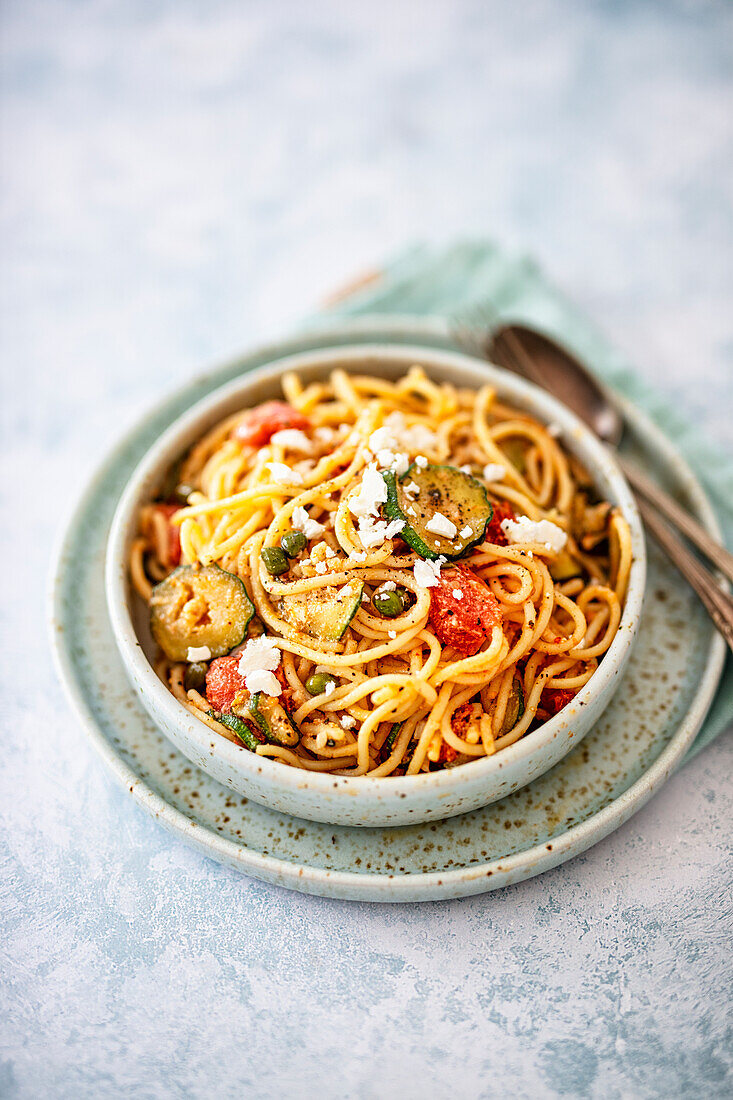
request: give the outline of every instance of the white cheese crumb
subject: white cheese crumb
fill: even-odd
[[[426,524],[426,529],[432,533],[449,539],[453,539],[457,533],[457,528],[454,523],[440,512],[436,512]]]
[[[317,538],[325,532],[325,526],[310,517],[306,510],[303,506],[298,506],[293,511],[291,518],[291,522],[293,529],[301,531],[309,541],[310,540]]]
[[[205,661],[211,659],[212,654],[210,648],[207,646],[201,646],[197,647],[188,647],[187,656],[187,661],[192,662]]]
[[[259,669],[263,669],[274,672],[278,668],[281,658],[280,650],[271,637],[263,636],[248,640],[242,652],[238,666],[239,675],[246,676],[249,672]]]
[[[291,485],[302,484],[303,480],[302,474],[283,463],[272,461],[265,464],[271,474],[272,480],[278,484],[287,485]]]
[[[397,586],[395,581],[388,580],[383,583],[378,590],[379,593],[385,592],[396,591]]]
[[[428,588],[437,586],[439,581],[440,575],[441,561],[421,560],[415,562],[413,571],[416,583],[422,587]]]
[[[331,442],[334,438],[336,434],[335,430],[333,428],[326,426],[322,426],[315,428],[314,433],[315,438],[322,442]]]
[[[415,509],[411,506],[408,506],[406,510],[407,512],[410,516],[417,517],[417,513]]]
[[[269,696],[276,697],[280,696],[282,692],[282,688],[277,678],[273,672],[262,669],[251,671],[245,678],[245,687],[253,694],[261,692]]]
[[[463,597],[463,592],[459,589],[452,589],[452,596],[457,600],[461,600]]]
[[[327,682],[324,689],[324,694],[329,697],[336,689],[336,682],[332,680]]]
[[[273,434],[271,438],[271,442],[276,445],[292,451],[307,454],[312,451],[312,444],[308,437],[302,430],[294,429],[283,429]]]
[[[409,498],[413,498],[419,494],[419,487],[417,483],[413,480],[403,487],[403,491],[405,495]]]
[[[396,639],[398,633],[394,630],[388,630],[388,635],[391,640]]]
[[[326,573],[328,568],[325,562],[320,561],[315,563],[314,567],[316,574],[322,575]]]
[[[348,730],[353,729],[356,724],[356,719],[350,715],[343,715],[340,719],[340,723],[343,728]]]
[[[541,543],[550,551],[557,553],[565,546],[567,539],[567,534],[562,528],[548,520],[533,521],[525,516],[520,516],[513,520],[509,519],[502,521],[501,526],[502,530],[511,544],[524,543]]]
[[[421,455],[417,455],[415,460],[415,464],[421,469],[426,468],[428,464],[428,460],[425,456]]]
[[[366,551],[354,551],[350,554],[350,558],[357,563],[361,563],[365,561],[367,557]]]
[[[406,472],[410,465],[409,458],[405,453],[397,453],[389,449],[380,449],[376,454],[377,465],[383,469],[388,469],[394,471],[397,476],[401,476]]]
[[[358,518],[363,518],[369,516],[377,517],[379,513],[379,506],[387,501],[387,486],[382,475],[378,472],[376,464],[372,463],[366,467],[359,490],[349,498],[349,511]]]
[[[472,469],[471,465],[466,464],[459,467],[460,471],[466,474],[471,475],[472,473]]]
[[[327,544],[326,545],[325,555],[327,559],[335,558],[337,556],[335,551]]]
[[[363,593],[361,597],[361,602],[364,603],[368,604],[370,602],[370,598],[367,593]]]
[[[460,537],[463,539],[471,537],[473,533],[473,529],[470,525],[466,525],[465,527],[461,529],[460,533]]]
[[[505,477],[506,471],[505,467],[503,465],[496,463],[490,463],[483,467],[483,477],[486,481],[493,482],[499,482]]]

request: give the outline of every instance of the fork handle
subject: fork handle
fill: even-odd
[[[696,593],[706,608],[715,625],[726,641],[729,647],[733,652],[733,600],[730,595],[721,589],[713,576],[670,529],[657,512],[642,496],[637,501],[642,517],[647,528]]]
[[[709,560],[718,569],[731,581],[733,581],[733,555],[723,546],[715,540],[667,493],[636,466],[617,453],[617,460],[630,484],[635,491],[648,501],[683,533]]]

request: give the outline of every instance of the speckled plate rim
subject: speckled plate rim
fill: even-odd
[[[675,770],[692,743],[713,700],[725,660],[725,642],[713,632],[705,669],[692,703],[669,742],[643,774],[608,805],[546,843],[476,866],[438,872],[390,874],[338,871],[312,867],[258,853],[221,836],[175,808],[146,784],[115,750],[98,725],[76,678],[73,656],[64,643],[62,597],[66,551],[96,487],[128,447],[130,438],[162,415],[165,409],[208,380],[213,390],[227,372],[256,360],[259,364],[288,356],[301,348],[364,339],[424,342],[426,347],[452,346],[445,324],[436,320],[422,321],[409,317],[375,315],[308,329],[284,341],[263,346],[192,379],[168,394],[127,431],[102,461],[80,495],[69,522],[61,532],[52,561],[49,598],[51,647],[58,676],[73,710],[108,768],[139,805],[166,827],[205,854],[255,878],[306,893],[350,900],[403,902],[461,897],[496,889],[542,873],[583,852],[619,827],[647,802]],[[619,396],[620,408],[637,433],[647,439],[665,464],[669,466],[693,502],[703,525],[718,539],[721,533],[712,507],[691,469],[669,440],[644,413]]]

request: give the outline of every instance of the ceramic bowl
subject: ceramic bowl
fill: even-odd
[[[451,817],[482,807],[522,787],[547,771],[580,742],[606,707],[618,685],[637,632],[645,587],[646,563],[643,530],[632,495],[611,454],[567,408],[536,387],[496,367],[458,353],[384,345],[360,345],[294,355],[247,374],[202,400],[165,432],[136,469],[119,502],[109,536],[106,560],[106,592],[112,630],[128,675],[150,715],[167,736],[197,766],[241,794],[272,809],[315,821],[356,826],[395,826]],[[498,754],[450,769],[411,777],[342,777],[303,771],[257,756],[214,733],[185,709],[160,681],[151,664],[155,649],[148,629],[146,608],[130,587],[127,568],[131,541],[136,534],[138,506],[150,500],[167,470],[182,453],[220,419],[240,409],[280,396],[280,379],[285,371],[296,371],[305,382],[326,376],[334,367],[393,379],[418,362],[432,378],[472,389],[491,382],[500,397],[543,422],[560,425],[562,444],[585,464],[603,498],[618,506],[630,525],[634,551],[626,603],[617,635],[593,676],[564,711]]]

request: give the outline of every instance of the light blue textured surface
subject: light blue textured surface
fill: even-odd
[[[3,637],[13,662],[3,690],[0,1096],[351,1096],[672,1097],[730,1095],[731,738],[712,744],[619,832],[568,866],[491,896],[421,907],[347,905],[289,894],[227,872],[172,840],[111,784],[67,710],[43,650],[43,578],[54,528],[67,516],[75,492],[110,442],[174,381],[312,313],[322,292],[413,239],[488,232],[529,251],[624,350],[647,380],[665,388],[719,445],[730,445],[733,388],[732,11],[728,4],[404,2],[138,3],[14,3],[2,9],[2,341],[7,383],[2,408],[3,543],[13,565],[2,594]]]

